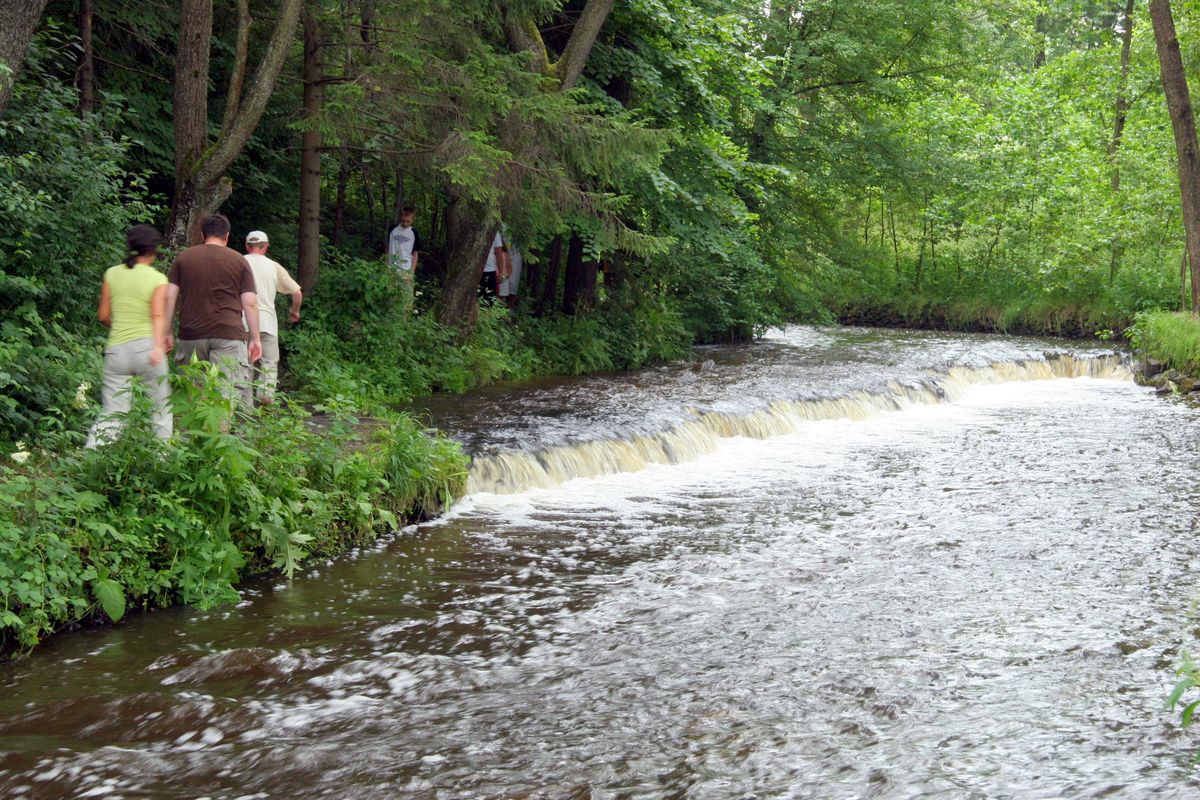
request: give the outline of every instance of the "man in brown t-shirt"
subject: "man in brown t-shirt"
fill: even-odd
[[[241,400],[249,383],[249,365],[261,358],[261,343],[255,282],[249,264],[241,254],[227,247],[231,223],[222,215],[217,214],[204,218],[201,228],[205,243],[185,249],[175,260],[168,275],[167,300],[167,319],[173,325],[177,302],[180,316],[178,345],[175,349],[175,361],[180,364],[188,363],[194,357],[216,363],[228,382],[227,397]],[[249,330],[249,343],[242,323],[243,313]],[[168,348],[173,343],[168,334]]]

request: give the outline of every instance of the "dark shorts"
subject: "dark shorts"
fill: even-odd
[[[498,272],[484,272],[481,277],[478,289],[478,297],[484,299],[498,297],[498,289],[496,280]]]

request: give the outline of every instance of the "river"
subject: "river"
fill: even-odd
[[[1200,736],[1163,708],[1180,654],[1200,637],[1189,609],[1196,590],[1200,410],[1136,386],[1117,357],[1100,346],[1022,339],[840,328],[788,328],[751,345],[704,348],[699,362],[622,375],[544,381],[431,400],[423,412],[478,456],[470,495],[445,516],[328,563],[309,564],[295,580],[250,583],[237,607],[165,610],[54,638],[30,657],[0,667],[0,796],[35,798],[970,798],[1197,797]]]

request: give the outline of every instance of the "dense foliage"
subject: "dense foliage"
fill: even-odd
[[[284,331],[286,391],[295,401],[386,417],[411,396],[545,374],[624,369],[687,355],[692,343],[745,338],[781,322],[843,320],[1091,335],[1130,327],[1149,339],[1180,340],[1161,311],[1187,310],[1174,147],[1146,5],[1084,0],[721,0],[375,0],[359,3],[308,0],[277,81],[258,74],[284,3],[256,3],[248,21],[233,0],[214,0],[206,117],[189,136],[238,152],[218,186],[238,244],[248,229],[269,230],[273,254],[305,283],[304,320]],[[395,481],[454,474],[458,458],[402,421],[379,450],[313,436],[298,405],[257,419],[232,437],[206,428],[199,400],[183,413],[182,435],[160,448],[139,428],[99,455],[74,448],[95,415],[101,340],[93,309],[102,270],[119,260],[122,232],[131,223],[179,216],[177,124],[179,32],[202,0],[174,5],[95,0],[87,26],[76,2],[50,1],[32,37],[0,128],[0,453],[41,453],[4,473],[6,555],[0,575],[8,634],[24,641],[89,611],[118,585],[131,602],[210,601],[225,596],[242,563],[289,565],[333,519],[367,530],[383,520],[362,503],[398,511],[428,493]],[[472,293],[486,246],[501,220],[526,261],[517,304],[476,307]],[[404,205],[415,206],[423,248],[412,306],[382,256],[387,233]],[[1175,4],[1186,63],[1196,63],[1195,8]],[[266,92],[266,113],[244,131],[235,124],[239,107]],[[383,453],[411,461],[407,472],[383,465]],[[27,571],[39,559],[62,573]],[[176,477],[213,474],[211,484]]]
[[[396,528],[401,518],[434,512],[464,487],[465,463],[455,444],[427,435],[407,416],[389,415],[370,437],[355,436],[355,418],[335,410],[320,427],[303,408],[285,402],[238,423],[232,434],[225,429],[234,409],[219,391],[215,370],[198,363],[192,373],[173,381],[178,435],[165,444],[154,437],[147,407],[132,416],[130,428],[117,442],[99,449],[81,449],[79,435],[68,432],[43,437],[39,447],[23,442],[8,465],[0,465],[0,652],[12,646],[30,647],[48,632],[100,613],[117,621],[131,605],[142,608],[181,602],[205,607],[238,597],[233,587],[240,576],[270,568],[290,576],[300,560],[311,553],[330,553],[373,539],[379,532]]]

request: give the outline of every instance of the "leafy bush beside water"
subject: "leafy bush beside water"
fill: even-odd
[[[1150,358],[1160,361],[1172,368],[1191,373],[1200,371],[1200,320],[1190,314],[1166,312],[1148,312],[1138,315],[1128,334],[1132,344]]]
[[[116,442],[98,450],[82,450],[76,431],[46,436],[28,458],[0,466],[0,650],[33,646],[41,637],[68,624],[104,614],[118,620],[129,607],[147,608],[181,602],[205,607],[236,598],[235,584],[242,576],[274,568],[290,576],[300,559],[372,540],[380,531],[395,528],[400,517],[431,513],[464,488],[465,460],[454,443],[427,435],[409,417],[393,414],[369,437],[355,438],[355,418],[335,413],[328,428],[317,429],[307,411],[285,401],[239,423],[234,434],[221,431],[233,409],[219,393],[214,375],[198,364],[199,384],[185,378],[174,381],[177,436],[166,444],[154,438],[144,400],[138,398],[128,431]]]
[[[300,397],[318,402],[337,397],[366,401],[374,407],[392,405],[436,391],[460,392],[497,382],[550,374],[568,375],[636,368],[689,355],[693,335],[679,314],[663,302],[647,298],[614,298],[602,311],[586,311],[574,316],[514,316],[502,306],[481,306],[478,324],[468,337],[438,324],[429,310],[429,297],[419,297],[415,313],[407,313],[399,301],[395,276],[379,262],[349,257],[334,251],[323,272],[319,291],[304,306],[304,322],[281,333],[288,355],[289,382]]]

